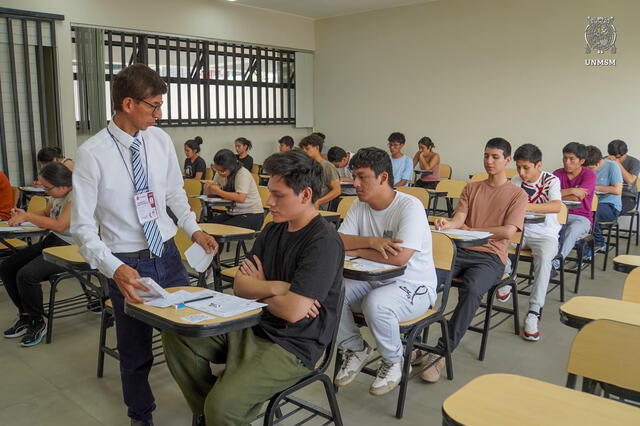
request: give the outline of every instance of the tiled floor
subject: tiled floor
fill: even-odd
[[[128,425],[125,408],[122,402],[117,362],[107,356],[104,378],[96,378],[96,367],[99,315],[87,313],[80,316],[57,320],[52,345],[41,344],[31,348],[21,348],[16,340],[0,339],[0,425],[12,426],[33,425],[63,426]],[[559,296],[557,290],[548,296],[542,328],[544,334],[540,342],[529,343],[514,335],[511,321],[507,321],[491,333],[485,362],[479,362],[476,358],[480,340],[476,333],[468,333],[454,355],[455,380],[444,380],[437,384],[426,384],[416,378],[410,382],[404,417],[400,422],[394,418],[397,390],[382,397],[371,397],[367,389],[373,378],[360,375],[353,384],[339,391],[338,398],[344,421],[348,425],[360,424],[377,425],[385,424],[434,425],[441,424],[441,405],[445,398],[474,377],[488,373],[502,372],[519,374],[563,385],[566,377],[565,370],[569,348],[576,331],[558,322]],[[152,369],[150,380],[158,405],[154,416],[156,425],[190,426],[190,413],[165,365]],[[584,279],[580,294],[620,298],[625,274],[614,272],[610,266],[606,274],[597,269],[595,280]],[[0,325],[2,329],[8,327],[16,314],[4,290],[0,288]],[[321,406],[327,405],[319,384],[302,392],[300,396]],[[63,294],[78,285],[71,281],[61,285]],[[526,297],[521,298],[521,313],[526,314]],[[509,401],[495,401],[496,410]],[[640,254],[640,250],[634,246],[631,253]],[[456,297],[454,292],[450,304],[455,303]],[[597,265],[601,267],[602,259],[599,255]],[[570,288],[573,283],[573,276],[569,276]],[[572,297],[574,293],[568,292],[567,297]]]

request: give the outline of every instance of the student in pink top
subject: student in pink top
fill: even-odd
[[[593,220],[592,205],[596,182],[596,174],[584,166],[587,155],[587,150],[585,145],[572,141],[563,148],[563,168],[557,170],[553,173],[560,179],[562,199],[566,201],[581,201],[580,208],[570,210],[566,225],[564,229],[561,249],[561,253],[564,259],[580,238],[590,232]],[[559,269],[559,262],[554,261],[554,269]]]
[[[432,150],[436,147],[431,139],[431,138],[424,136],[418,142],[418,147],[419,151],[413,156],[413,162],[414,170],[431,171],[431,174],[421,174],[418,179],[416,179],[414,186],[430,189],[435,189],[440,179],[440,155]]]

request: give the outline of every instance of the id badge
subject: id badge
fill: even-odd
[[[155,200],[153,192],[150,191],[134,195],[134,199],[137,213],[140,224],[142,225],[158,218],[158,213],[157,213]]]

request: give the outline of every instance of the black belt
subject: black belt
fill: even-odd
[[[115,256],[118,257],[138,259],[150,259],[159,257],[154,254],[148,249],[144,249],[139,251],[133,252],[128,252],[114,253]],[[165,252],[169,244],[173,243],[173,237],[163,243],[163,253]]]

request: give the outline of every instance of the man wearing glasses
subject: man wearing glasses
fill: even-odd
[[[136,64],[119,71],[112,83],[112,102],[115,113],[108,126],[86,141],[79,149],[73,176],[75,195],[71,232],[80,245],[80,252],[93,268],[99,269],[109,280],[109,294],[114,308],[121,375],[124,399],[132,425],[152,425],[152,413],[155,407],[154,398],[148,382],[148,375],[153,363],[151,327],[126,315],[124,311],[125,302],[143,302],[137,292],[147,290],[137,279],[149,276],[163,287],[187,285],[189,281],[178,251],[173,241],[177,228],[167,212],[168,207],[177,219],[177,225],[208,252],[218,250],[215,240],[201,231],[189,206],[183,187],[182,175],[173,143],[166,133],[155,126],[156,120],[162,117],[162,95],[167,92],[167,86],[157,73],[144,64]]]

